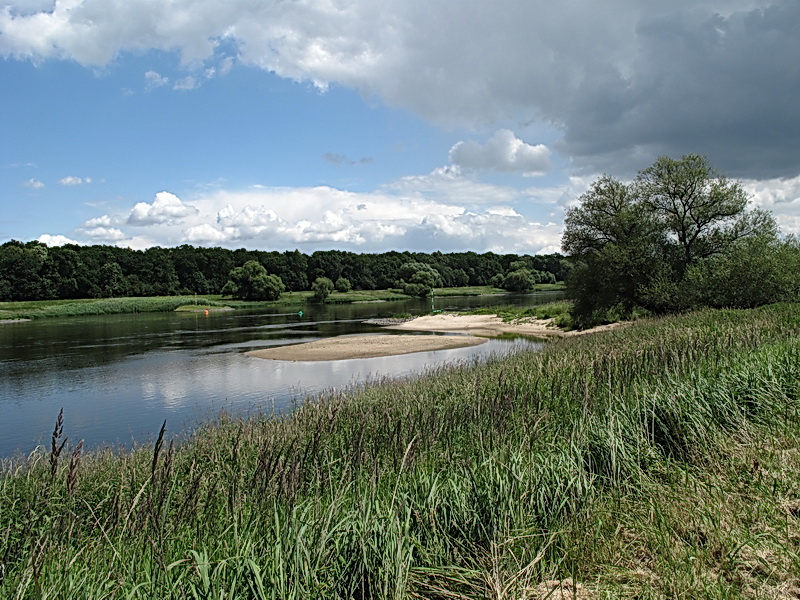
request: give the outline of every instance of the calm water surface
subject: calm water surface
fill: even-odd
[[[76,442],[83,438],[87,446],[128,444],[152,439],[165,419],[170,433],[187,431],[222,408],[234,411],[287,411],[302,398],[380,378],[408,376],[443,363],[476,359],[536,344],[528,340],[493,340],[476,347],[377,358],[323,362],[288,362],[257,359],[243,353],[249,350],[310,341],[337,335],[393,333],[361,322],[366,318],[387,317],[400,313],[424,314],[430,311],[430,300],[341,305],[303,306],[303,317],[283,307],[283,313],[234,311],[215,313],[163,313],[48,319],[0,326],[0,457],[30,451],[38,444],[48,444],[58,411],[64,407],[64,435]],[[509,303],[532,305],[553,300],[553,292],[520,296],[482,297],[436,299],[436,309],[455,310]]]

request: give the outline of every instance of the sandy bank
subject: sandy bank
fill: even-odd
[[[339,336],[307,343],[265,349],[247,352],[247,354],[258,358],[289,361],[318,361],[369,358],[466,347],[478,345],[488,341],[484,338],[462,335],[450,336],[407,335],[377,335]]]
[[[551,319],[522,319],[506,323],[499,317],[495,315],[463,315],[441,314],[439,315],[428,315],[385,328],[418,331],[439,331],[449,333],[467,333],[471,335],[494,337],[508,333],[541,337],[569,337],[613,329],[620,327],[625,323],[613,323],[579,331],[563,331],[555,327]]]
[[[514,334],[544,337],[563,337],[579,335],[615,328],[621,324],[606,325],[587,330],[566,332],[558,329],[552,324],[552,320],[524,319],[505,323],[500,317],[493,315],[472,315],[438,314],[419,317],[404,323],[387,327],[388,329],[404,330],[465,333],[478,336],[495,337],[504,334]]]
[[[249,352],[247,354],[260,358],[293,361],[319,361],[377,357],[472,346],[480,344],[488,338],[508,334],[514,334],[541,337],[563,337],[581,335],[611,329],[622,325],[618,323],[597,327],[589,330],[565,332],[555,328],[550,320],[525,319],[506,323],[499,317],[492,315],[470,315],[438,314],[419,317],[408,321],[388,326],[384,329],[466,334],[455,336],[384,335],[340,336],[303,344],[284,346]]]

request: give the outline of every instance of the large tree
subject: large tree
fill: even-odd
[[[731,180],[711,167],[706,157],[692,154],[677,160],[667,157],[660,157],[649,167],[640,172],[634,186],[635,194],[645,209],[651,213],[670,236],[678,251],[676,266],[682,271],[698,261],[715,254],[723,253],[737,240],[776,229],[771,215],[763,211],[747,211],[748,196],[739,182]]]
[[[230,273],[228,281],[223,288],[222,295],[227,295],[245,300],[277,300],[285,289],[284,285],[280,277],[268,274],[267,270],[258,262],[254,260],[249,260],[243,266],[234,268]]]
[[[574,317],[579,325],[588,325],[629,315],[639,307],[658,313],[679,310],[700,303],[708,303],[709,295],[698,293],[699,282],[723,281],[718,271],[724,267],[730,271],[733,255],[742,256],[742,248],[760,248],[765,262],[777,242],[777,228],[770,213],[747,209],[748,199],[741,185],[728,179],[710,167],[704,156],[686,155],[679,160],[663,157],[641,172],[633,183],[628,184],[604,175],[579,199],[579,204],[567,211],[562,247],[577,263],[568,281],[568,292],[575,301]],[[731,287],[714,292],[714,305],[741,305],[743,296]],[[748,245],[747,241],[761,239],[760,245]]]

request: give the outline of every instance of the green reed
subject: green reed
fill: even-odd
[[[500,356],[487,362],[436,369],[412,380],[386,381],[304,400],[290,416],[218,414],[186,441],[175,445],[163,427],[154,444],[128,452],[84,451],[63,441],[70,431],[68,410],[56,421],[50,446],[22,459],[5,461],[0,486],[1,598],[539,598],[557,587],[579,597],[776,597],[795,588],[800,567],[800,337],[800,307],[779,305],[751,311],[710,311],[641,322],[601,334],[553,341],[542,351]]]

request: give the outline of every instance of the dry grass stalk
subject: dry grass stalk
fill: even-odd
[[[58,467],[59,457],[66,443],[67,438],[61,439],[63,432],[63,406],[59,412],[51,438],[51,451],[49,456],[51,479],[55,478],[56,472]]]

